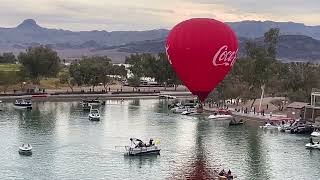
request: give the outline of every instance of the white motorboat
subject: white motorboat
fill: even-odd
[[[221,120],[231,119],[232,117],[232,115],[220,114],[212,114],[214,115],[210,115],[208,118],[208,119]]]
[[[126,154],[132,156],[145,155],[150,154],[154,154],[159,155],[161,150],[155,143],[154,144],[152,139],[150,139],[149,144],[146,144],[139,139],[135,138],[130,138],[131,144],[130,146],[125,146],[125,148],[127,152]]]
[[[319,137],[320,139],[320,131],[315,131],[311,133],[311,136],[315,137]]]
[[[176,97],[174,96],[162,94],[160,94],[159,97],[161,99],[176,99]]]
[[[276,125],[273,125],[269,123],[267,123],[263,126],[260,126],[260,128],[270,130],[275,129],[279,129],[280,127]]]
[[[19,148],[19,154],[24,155],[28,155],[26,156],[32,155],[32,146],[29,144],[22,144]]]
[[[17,109],[32,109],[32,103],[31,99],[17,99],[14,104],[14,107]]]
[[[291,125],[289,124],[283,124],[279,126],[278,129],[279,130],[282,132],[290,132],[291,130]]]
[[[198,115],[201,114],[196,111],[185,111],[180,114],[185,115]]]
[[[100,119],[100,114],[98,109],[91,109],[89,115],[89,120],[94,121],[99,121]]]
[[[83,111],[91,111],[89,110],[93,107],[90,105],[89,104],[89,103],[83,103],[81,104]]]
[[[185,111],[187,111],[188,108],[184,106],[181,106],[173,108],[169,111],[172,111],[174,113],[181,113]]]
[[[81,101],[82,106],[84,104],[86,104],[90,106],[96,106],[105,105],[105,101],[103,101],[96,99],[89,99],[91,100],[86,99],[84,100]]]
[[[243,125],[245,123],[243,119],[237,120],[236,118],[232,118],[229,123],[229,126],[234,126]]]
[[[196,109],[196,105],[193,103],[187,103],[182,105],[180,102],[178,105],[177,103],[178,107],[175,107],[170,110],[171,111],[174,113],[180,113],[180,114],[184,112],[184,111],[188,111]]]
[[[200,114],[197,110],[197,108],[188,108],[180,114],[185,115],[196,115]]]
[[[314,143],[307,143],[305,146],[306,148],[311,149],[320,149],[320,143],[318,142]]]

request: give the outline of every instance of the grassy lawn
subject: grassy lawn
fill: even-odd
[[[41,79],[40,82],[41,87],[49,89],[52,89],[59,88],[60,84],[59,83],[59,79],[57,78],[43,78],[45,79]]]
[[[19,71],[19,69],[20,65],[16,64],[0,64],[0,71]]]

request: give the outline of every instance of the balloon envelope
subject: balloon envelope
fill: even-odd
[[[187,20],[176,25],[170,32],[167,39],[166,49],[169,60],[180,79],[184,84],[193,94],[198,96],[201,101],[204,101],[213,89],[221,82],[231,69],[235,61],[238,50],[238,41],[236,36],[232,29],[227,25],[217,20],[204,18],[197,18],[193,19]]]

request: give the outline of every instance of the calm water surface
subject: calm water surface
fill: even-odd
[[[32,111],[15,110],[11,103],[5,104],[5,109],[0,114],[0,179],[137,179],[177,179],[212,178],[216,169],[223,168],[229,168],[241,179],[320,179],[320,151],[308,151],[303,147],[308,141],[308,136],[286,134],[277,132],[264,131],[258,128],[258,124],[252,121],[243,126],[231,127],[227,124],[206,119],[207,116],[197,117],[190,117],[181,115],[167,114],[166,102],[157,100],[132,100],[123,102],[117,101],[107,101],[106,106],[100,108],[102,118],[100,122],[92,122],[88,120],[88,114],[82,111],[79,102],[40,102],[34,103]],[[147,141],[150,137],[161,140],[161,156],[129,157],[123,155],[123,148],[114,146],[124,146],[129,144],[129,137],[136,137]],[[18,155],[18,147],[23,143],[30,143],[33,147],[33,155],[28,157]]]

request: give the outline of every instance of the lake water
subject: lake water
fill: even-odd
[[[0,179],[142,179],[211,179],[214,175],[214,171],[223,168],[230,169],[241,179],[320,179],[320,151],[316,150],[310,151],[303,147],[308,141],[309,136],[287,134],[278,132],[264,131],[258,128],[258,123],[253,121],[247,122],[244,126],[230,127],[225,123],[208,120],[205,115],[200,117],[192,117],[167,113],[166,102],[161,100],[129,100],[124,102],[116,101],[107,101],[106,105],[100,108],[102,117],[100,122],[92,122],[88,120],[88,113],[83,112],[78,102],[35,102],[32,111],[14,110],[12,103],[4,104],[4,111],[0,112]],[[161,155],[157,156],[129,157],[124,155],[124,148],[116,146],[130,145],[129,138],[136,137],[147,141],[151,138],[160,140]],[[33,147],[33,155],[29,157],[18,155],[18,147],[23,143],[30,143]]]

